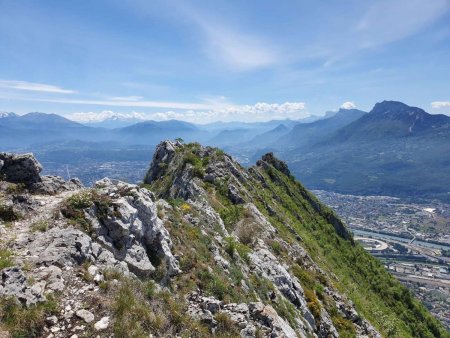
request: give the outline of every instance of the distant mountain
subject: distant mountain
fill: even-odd
[[[304,181],[307,187],[353,194],[377,194],[417,198],[423,197],[434,198],[450,201],[450,117],[443,115],[432,115],[419,108],[409,106],[400,102],[385,101],[375,105],[371,112],[363,115],[358,119],[339,129],[324,135],[314,143],[287,150],[279,146],[278,151],[283,158],[288,161],[293,172]]]
[[[13,117],[19,116],[18,115],[12,112],[0,112],[0,118],[4,118]]]
[[[287,134],[292,129],[283,124],[280,124],[279,126],[275,127],[275,128],[263,133],[256,136],[249,141],[250,144],[254,146],[264,146],[268,144],[271,144],[276,141],[281,137]]]
[[[255,129],[251,129],[237,128],[239,129],[223,130],[216,135],[212,138],[208,140],[208,144],[215,146],[221,146],[223,147],[237,145],[248,142],[259,132]]]
[[[328,118],[319,120],[311,123],[298,124],[287,134],[278,139],[272,146],[278,147],[299,148],[314,144],[336,131],[354,121],[357,120],[366,114],[366,112],[355,109],[340,109],[339,111]]]
[[[53,142],[57,140],[78,139],[86,139],[97,138],[101,136],[102,132],[93,129],[67,119],[59,115],[34,112],[20,116],[15,114],[11,114],[0,119],[0,128],[3,132],[0,135],[0,141],[4,149],[28,146],[34,144],[40,144],[49,142]]]
[[[133,112],[135,113],[118,113],[110,111],[104,111],[100,113],[92,116],[83,116],[83,121],[77,121],[87,126],[94,127],[98,127],[102,128],[111,129],[120,128],[128,126],[148,120],[144,114]]]
[[[109,118],[101,121],[95,122],[87,122],[81,123],[86,126],[93,127],[110,129],[114,129],[121,128],[133,125],[134,124],[143,122],[143,120],[141,119],[129,118],[131,119],[124,119],[118,118],[112,117],[114,118]]]
[[[308,117],[308,118],[297,120],[286,119],[282,120],[273,120],[262,122],[241,122],[237,121],[231,122],[217,122],[206,124],[198,125],[199,128],[204,130],[211,131],[235,130],[238,129],[245,129],[249,130],[256,129],[260,130],[262,132],[268,131],[282,124],[288,127],[290,127],[307,120],[312,117]],[[319,118],[314,116],[313,119]]]
[[[188,141],[198,141],[208,137],[208,133],[199,129],[196,125],[187,122],[175,120],[170,120],[166,121],[148,121],[142,122],[126,127],[113,130],[113,133],[119,137],[121,141],[129,143],[152,145],[158,144],[161,140],[168,139],[182,138]]]
[[[432,115],[417,107],[411,107],[403,103],[394,101],[385,101],[376,104],[370,113],[348,125],[336,132],[330,140],[330,143],[354,140],[353,141],[365,142],[382,138],[399,137],[410,137],[417,136],[428,133],[432,136],[443,135],[448,134],[450,130],[450,117],[443,115]]]

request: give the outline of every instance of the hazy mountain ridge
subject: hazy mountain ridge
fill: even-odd
[[[86,174],[96,172],[95,167],[81,168],[89,161],[100,165],[99,158],[107,160],[113,166],[126,162],[127,167],[134,164],[142,171],[149,156],[141,149],[150,149],[162,139],[182,138],[187,141],[196,141],[221,147],[246,164],[256,161],[264,152],[272,151],[289,163],[294,174],[302,179],[308,187],[352,194],[380,194],[418,198],[438,198],[448,201],[450,197],[449,177],[450,117],[443,115],[432,115],[419,108],[410,107],[400,102],[384,101],[379,103],[368,113],[354,109],[328,113],[327,117],[307,124],[300,121],[284,120],[250,123],[233,123],[198,125],[180,121],[146,121],[122,128],[110,129],[87,127],[57,116],[42,114],[30,114],[24,117],[14,115],[0,119],[0,141],[4,150],[15,149],[35,152],[44,159],[47,167],[58,168],[59,173],[66,169],[65,165],[71,163],[74,171],[90,182],[101,177],[103,171],[87,179]],[[80,140],[88,143],[78,150],[73,147],[64,151],[66,142]],[[118,156],[121,160],[115,161],[114,157],[126,148],[132,156]],[[76,160],[62,163],[58,162],[67,157]],[[108,143],[113,148],[106,150]]]

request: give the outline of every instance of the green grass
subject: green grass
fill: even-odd
[[[42,220],[40,221],[38,221],[32,224],[30,228],[32,232],[45,232],[49,229],[49,225],[48,221]]]
[[[30,307],[26,308],[18,304],[17,301],[11,298],[0,298],[0,320],[2,327],[10,333],[12,338],[19,338],[40,337],[43,333],[43,329],[45,325],[45,321],[46,317],[59,314],[58,304],[55,298],[48,294],[46,301]]]
[[[271,222],[279,231],[279,235],[288,242],[294,240],[292,232],[286,229],[285,223],[289,223],[303,240],[302,244],[323,270],[333,273],[338,277],[338,281],[332,282],[340,291],[347,294],[354,302],[358,311],[362,314],[387,337],[449,337],[443,328],[430,314],[419,301],[415,300],[411,293],[386,271],[383,266],[360,246],[337,235],[335,228],[329,222],[331,217],[327,208],[314,206],[315,202],[301,185],[272,167],[270,173],[260,170],[266,181],[266,188],[261,187],[255,179],[253,190],[264,191],[259,197],[258,205],[260,210],[264,212]],[[318,308],[315,293],[321,289],[316,285],[318,276],[309,277],[307,272],[293,266],[293,272],[301,281],[310,298],[309,305],[313,313],[318,314]],[[269,216],[264,207],[265,203],[271,205],[277,212],[277,216]],[[323,280],[318,282],[323,285]]]
[[[209,330],[202,324],[188,316],[186,312],[186,305],[183,299],[177,298],[172,294],[166,291],[161,291],[157,292],[153,283],[126,278],[122,278],[121,283],[114,296],[113,311],[114,319],[113,330],[115,337],[132,338],[146,338],[151,334],[158,336],[206,337],[210,335]]]

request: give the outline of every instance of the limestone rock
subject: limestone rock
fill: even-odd
[[[47,175],[49,176],[42,176],[40,182],[33,183],[29,188],[35,193],[52,195],[66,191],[70,191],[80,189],[84,186],[78,178],[69,179],[71,180],[66,181],[61,177],[57,176],[53,176]]]
[[[87,323],[92,323],[90,322],[94,321],[94,313],[93,315],[90,311],[83,309],[79,309],[81,310],[76,311],[76,316],[83,320]]]
[[[149,252],[165,260],[169,277],[180,272],[178,262],[171,252],[172,242],[168,232],[157,215],[157,209],[154,195],[146,189],[122,182],[105,179],[96,183],[100,193],[111,198],[112,204],[110,213],[104,217],[97,217],[98,211],[95,206],[88,212],[92,224],[97,233],[101,245],[113,253],[116,260],[124,261],[130,271],[139,276],[146,276],[156,268],[150,262]]]
[[[106,317],[102,317],[98,322],[97,321],[94,325],[95,330],[98,331],[105,330],[109,325],[109,318],[108,316],[104,316]]]
[[[32,259],[37,265],[54,265],[61,268],[76,264],[80,264],[87,260],[92,260],[92,239],[86,234],[79,230],[71,228],[59,228],[55,227],[44,233],[40,233],[34,236],[33,240],[29,244],[30,250],[33,254]]]
[[[27,282],[26,278],[21,269],[17,267],[12,267],[1,270],[0,295],[5,296],[10,296],[18,300],[22,305],[27,306],[33,305],[41,301],[45,301],[45,297],[43,294],[44,289],[42,285],[32,286],[30,287]]]

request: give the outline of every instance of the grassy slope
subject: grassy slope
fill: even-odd
[[[386,336],[405,337],[446,337],[450,336],[437,320],[433,318],[420,302],[413,297],[409,290],[392,277],[377,260],[364,251],[362,247],[338,236],[331,225],[325,221],[324,212],[320,214],[314,210],[309,200],[316,199],[297,182],[273,168],[266,170],[255,168],[267,179],[265,188],[256,178],[248,188],[258,193],[254,201],[270,220],[279,230],[284,239],[291,242],[295,240],[291,232],[287,230],[285,223],[290,224],[301,237],[303,241],[303,245],[315,261],[324,270],[337,277],[333,282],[336,287],[349,296],[356,306],[357,310],[361,313],[378,329]],[[269,216],[263,206],[269,204],[276,210],[276,216]],[[325,213],[331,211],[324,207]]]

